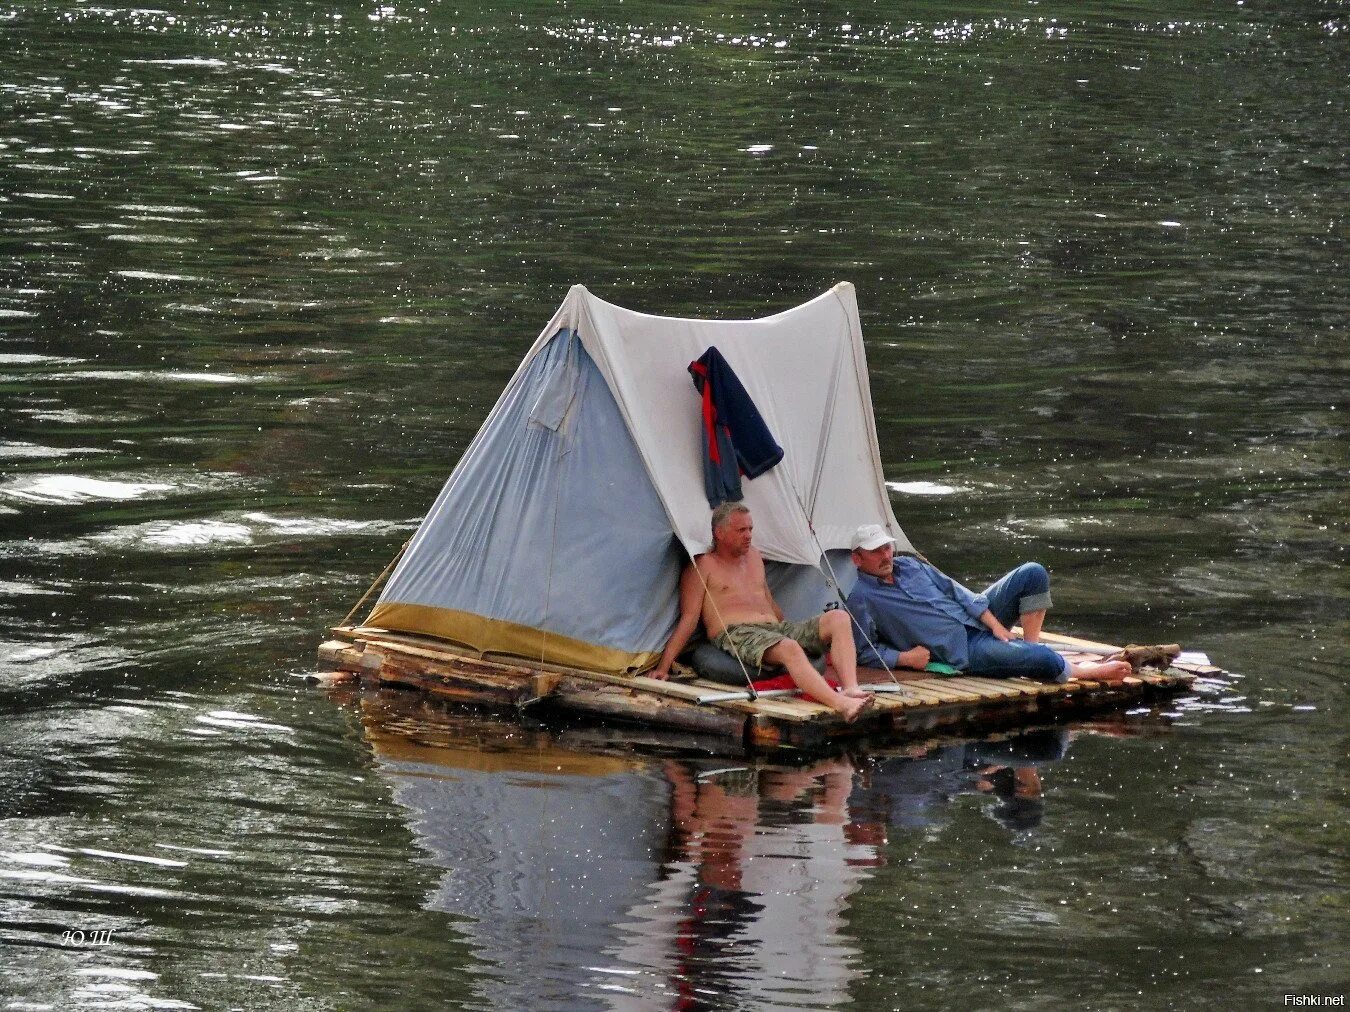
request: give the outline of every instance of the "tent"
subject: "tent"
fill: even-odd
[[[702,478],[700,399],[686,368],[710,346],[716,346],[736,373],[786,454],[780,464],[742,486],[755,523],[755,544],[770,564],[770,586],[790,619],[816,614],[833,595],[825,575],[845,561],[851,536],[859,524],[880,523],[907,548],[883,482],[855,294],[852,285],[842,283],[806,304],[766,318],[739,322],[670,318],[637,313],[606,302],[575,285],[535,342],[419,527],[365,625],[441,638],[474,655],[514,658],[613,673],[640,671],[654,664],[676,620],[678,576],[688,558],[711,548],[710,515]]]

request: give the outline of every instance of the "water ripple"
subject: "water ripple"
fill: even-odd
[[[23,476],[0,483],[0,496],[22,502],[44,504],[70,504],[102,500],[111,501],[134,500],[174,490],[175,485],[164,482],[97,479],[77,475],[48,474]]]

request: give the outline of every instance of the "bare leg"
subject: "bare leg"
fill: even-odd
[[[851,619],[841,608],[823,613],[819,620],[820,632],[829,649],[830,661],[842,685],[845,695],[858,698],[870,694],[860,688],[857,676],[856,649],[852,634]]]
[[[1115,682],[1133,674],[1133,667],[1126,661],[1105,661],[1103,662],[1086,662],[1078,663],[1070,662],[1069,669],[1070,678],[1075,679]]]
[[[1041,631],[1046,613],[1045,609],[1023,613],[1018,617],[1023,633],[1023,639],[1027,642],[1039,642]]]
[[[847,720],[852,720],[864,705],[865,701],[849,697],[833,689],[812,666],[796,640],[784,638],[766,651],[763,656],[764,661],[784,666],[796,686],[812,699],[838,712]],[[853,680],[856,687],[856,672]]]

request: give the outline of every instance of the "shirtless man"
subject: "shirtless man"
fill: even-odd
[[[739,503],[724,503],[714,511],[712,522],[713,550],[696,558],[680,577],[680,618],[650,678],[668,679],[671,665],[687,643],[701,619],[713,644],[739,658],[752,671],[763,663],[782,665],[798,688],[814,700],[835,710],[851,723],[874,699],[858,687],[855,649],[848,614],[842,610],[828,611],[818,618],[787,623],[768,589],[762,555],[752,546],[753,523],[748,508]],[[834,690],[809,662],[804,646],[816,653],[828,648],[833,667],[844,687],[842,691]]]

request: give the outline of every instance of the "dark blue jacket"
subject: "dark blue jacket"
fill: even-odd
[[[694,384],[702,396],[703,450],[705,489],[710,506],[715,507],[723,502],[740,500],[742,496],[740,474],[752,479],[774,467],[783,458],[784,452],[773,438],[756,407],[732,369],[715,347],[709,347],[700,358],[688,365]]]

